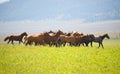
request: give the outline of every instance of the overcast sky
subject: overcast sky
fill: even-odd
[[[77,28],[78,29],[82,27],[83,31],[87,29],[91,29],[91,31],[95,28],[89,28],[89,24],[97,24],[101,25],[102,22],[102,26],[107,25],[109,26],[105,26],[105,28],[107,27],[115,29],[118,29],[120,26],[120,0],[0,0],[0,26],[1,33],[10,32],[14,32],[15,30],[24,31],[28,31],[32,30],[33,31],[37,29],[37,31],[42,31],[48,29],[46,30],[55,29],[64,29],[70,28],[67,30],[74,30]],[[111,21],[113,26],[108,25],[111,23]],[[72,29],[75,24],[76,28],[74,26],[74,29]],[[29,26],[29,27],[27,26],[28,24]],[[22,29],[22,30],[20,29],[21,27]],[[88,26],[87,28],[85,27]],[[117,22],[117,26],[116,24]],[[34,26],[34,30],[33,28]],[[105,23],[106,22],[108,23]],[[35,27],[36,26],[38,27]],[[29,28],[26,28],[27,27]],[[41,29],[43,30],[40,30]],[[6,31],[7,30],[9,31]]]

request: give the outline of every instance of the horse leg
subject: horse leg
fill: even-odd
[[[35,46],[37,46],[39,43],[40,42],[35,42]]]
[[[67,42],[63,42],[63,46],[65,47],[66,43]]]
[[[28,41],[27,44],[30,45],[33,43],[30,41]]]
[[[10,40],[6,43],[9,44]]]
[[[19,45],[20,43],[22,41],[19,41]]]
[[[11,43],[14,44],[13,41],[13,39]]]
[[[88,43],[86,41],[85,43],[86,47],[88,47]]]
[[[100,46],[100,42],[98,47],[99,49]]]
[[[25,43],[26,47],[29,43],[30,46],[30,41],[26,41]]]
[[[83,45],[84,47],[84,43],[80,43]]]
[[[92,41],[89,43],[91,43],[91,47],[94,47],[92,45]]]
[[[101,43],[103,50],[104,48],[104,47],[102,43]]]
[[[26,47],[29,43],[29,41],[28,41],[25,43]]]

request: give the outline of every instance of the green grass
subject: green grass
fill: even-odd
[[[120,40],[106,40],[105,42],[104,40],[104,45],[105,49],[99,48],[98,50],[97,46],[99,46],[96,44],[95,43],[93,47],[82,47],[84,46],[78,47],[69,47],[69,46],[57,48],[56,47],[42,46],[29,46],[14,44],[16,45],[6,44],[0,44],[0,74],[120,74]]]

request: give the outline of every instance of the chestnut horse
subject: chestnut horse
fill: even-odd
[[[30,35],[24,38],[25,39],[24,44],[29,45],[27,44],[31,45],[33,43],[36,45],[44,45],[44,41],[45,37],[44,33],[41,33],[37,35]]]
[[[27,44],[31,45],[34,41],[35,45],[39,45],[38,44],[42,45],[49,44],[51,47],[51,45],[55,45],[56,43],[56,39],[60,36],[58,35],[65,34],[63,32],[59,30],[56,34],[53,34],[51,35],[47,32],[42,33],[38,35],[32,35],[25,37],[25,41],[24,42],[27,46]]]
[[[17,35],[12,35],[8,36],[3,40],[5,41],[10,40],[6,43],[9,44],[10,41],[12,44],[14,44],[13,41],[19,41],[19,45],[22,41],[23,44],[22,38],[23,39],[24,36],[27,36],[27,33],[25,32],[21,33],[23,34]]]
[[[95,37],[94,42],[95,42],[99,43],[98,49],[101,45],[102,47],[103,48],[104,48],[103,43],[102,43],[105,38],[110,39],[109,35],[108,34],[104,34],[104,35],[97,37]]]

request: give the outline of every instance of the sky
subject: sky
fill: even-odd
[[[18,32],[27,31],[29,32],[32,31],[38,32],[43,31],[61,29],[69,31],[74,30],[76,30],[83,29],[79,31],[87,31],[85,30],[92,31],[95,29],[94,31],[101,29],[99,27],[99,25],[103,27],[101,28],[114,29],[119,29],[120,27],[120,0],[0,0],[0,33],[5,33],[9,32],[13,33],[17,31],[18,29]],[[97,28],[92,26],[96,26],[93,24],[98,24]],[[20,29],[21,27],[22,29],[22,30]],[[112,25],[111,23],[112,21]]]

